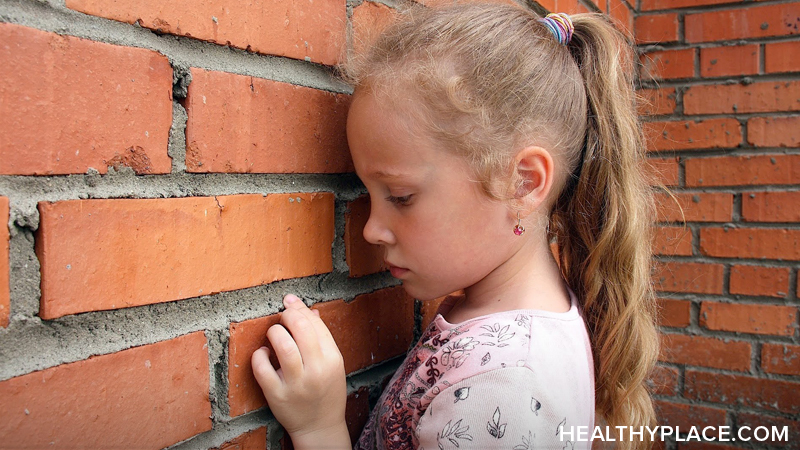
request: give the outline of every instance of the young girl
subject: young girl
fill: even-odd
[[[371,214],[363,234],[369,242],[383,246],[390,271],[413,297],[427,301],[463,288],[464,296],[449,297],[386,388],[355,447],[361,449],[561,449],[591,448],[587,435],[580,439],[578,426],[591,435],[595,424],[638,428],[654,424],[654,412],[644,382],[658,354],[650,280],[650,190],[642,175],[643,149],[631,77],[633,59],[623,37],[599,15],[552,15],[542,19],[518,7],[470,4],[443,8],[414,8],[388,29],[364,56],[348,63],[345,73],[356,87],[346,129],[356,171],[371,195]],[[282,367],[277,371],[270,365],[266,347],[253,354],[253,370],[276,418],[282,423],[297,449],[350,448],[345,421],[345,377],[341,357],[325,325],[297,297],[289,295],[281,322],[267,332]],[[650,444],[623,434],[617,448],[646,448]],[[557,242],[558,262],[550,251],[550,240]]]

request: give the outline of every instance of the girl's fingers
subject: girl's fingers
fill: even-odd
[[[263,391],[274,391],[280,386],[281,382],[280,376],[279,376],[269,360],[269,349],[266,347],[261,347],[252,354],[251,361],[253,372],[255,377]]]
[[[281,324],[277,324],[270,327],[267,331],[267,337],[272,345],[277,357],[284,375],[284,380],[288,382],[301,378],[303,370],[303,360],[299,349],[295,341],[286,329]]]
[[[291,334],[301,354],[304,364],[308,364],[317,361],[322,355],[319,339],[314,325],[309,317],[314,315],[309,313],[307,308],[304,308],[305,311],[293,308],[289,308],[281,314],[281,324],[286,327]]]
[[[319,311],[310,309],[297,297],[292,294],[289,294],[284,297],[284,304],[287,310],[291,310],[299,312],[308,319],[313,326],[317,336],[321,353],[328,354],[339,350],[328,328],[319,316]],[[291,330],[293,334],[295,330]]]

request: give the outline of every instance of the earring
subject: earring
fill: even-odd
[[[525,228],[521,225],[520,220],[520,213],[518,212],[517,214],[518,222],[516,226],[514,227],[513,231],[515,235],[520,236],[525,232]]]

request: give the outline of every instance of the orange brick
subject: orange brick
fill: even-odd
[[[723,193],[677,193],[670,195],[663,193],[657,193],[655,197],[658,212],[657,216],[659,221],[674,222],[728,222],[732,220],[733,200],[733,194]]]
[[[108,166],[129,166],[138,174],[170,173],[171,160],[167,153],[169,131],[172,121],[172,84],[173,72],[166,57],[154,51],[106,44],[42,31],[14,24],[0,23],[0,80],[0,118],[0,175],[44,175],[84,173],[91,167],[105,174]]]
[[[382,4],[376,3],[369,1],[365,1],[353,9],[351,20],[353,33],[352,34],[353,39],[352,48],[356,54],[363,53],[377,38],[386,27],[393,22],[396,17],[396,12],[392,9]]]
[[[690,48],[688,49],[670,50],[658,51],[646,53],[640,56],[641,68],[641,74],[642,78],[659,79],[690,78],[694,76],[694,67],[695,49]]]
[[[358,296],[350,304],[339,300],[316,304],[312,309],[319,309],[321,318],[328,326],[344,358],[346,372],[351,373],[381,362],[402,354],[407,350],[413,337],[414,325],[414,299],[408,296],[401,285]]]
[[[742,194],[742,218],[747,221],[758,222],[800,222],[800,192],[746,192]]]
[[[684,19],[685,23],[685,38],[687,42],[703,42],[729,40],[774,36],[793,35],[798,33],[797,19],[800,14],[800,3],[795,2],[718,11],[712,11],[686,15]]]
[[[209,364],[206,338],[202,331],[173,339],[46,369],[0,382],[0,404],[4,417],[0,424],[0,437],[7,448],[116,448],[161,449],[211,429],[209,390]]]
[[[657,290],[667,292],[687,292],[713,294],[722,294],[723,272],[723,265],[719,264],[689,263],[670,261],[656,264],[656,272],[653,277],[653,281]]]
[[[667,396],[675,396],[678,392],[678,381],[679,373],[677,369],[673,367],[668,367],[657,365],[654,369],[647,382],[653,394]]]
[[[356,443],[369,417],[370,412],[369,399],[369,388],[365,387],[361,387],[355,392],[348,395],[347,399],[345,415],[346,422],[350,437],[352,443]]]
[[[658,43],[673,42],[678,40],[678,18],[677,14],[672,13],[671,14],[641,15],[634,18],[634,32],[637,43]]]
[[[345,218],[345,231],[344,238],[346,259],[351,277],[358,277],[383,271],[387,269],[384,263],[384,250],[382,246],[368,243],[363,236],[363,231],[370,214],[370,198],[367,194],[349,203]]]
[[[677,227],[659,226],[655,229],[654,238],[653,252],[658,255],[676,255],[689,256],[693,254],[692,245],[692,235],[691,230],[683,227]]]
[[[689,159],[685,162],[686,186],[725,186],[748,185],[768,185],[772,184],[785,185],[791,185],[800,183],[800,155],[764,155],[725,157],[697,158]]]
[[[767,43],[765,46],[765,70],[767,73],[790,72],[795,72],[800,71],[800,67],[797,56],[800,52],[800,41],[794,41],[775,43]]]
[[[732,375],[713,372],[703,372],[692,370],[687,370],[685,376],[684,397],[695,400],[733,405],[741,407],[783,412],[793,414],[800,412],[800,383],[773,379],[758,378],[741,375]]]
[[[800,345],[764,343],[762,347],[761,360],[761,365],[765,372],[788,375],[800,375]]]
[[[720,228],[703,228],[700,232],[700,250],[704,255],[718,257],[749,258],[787,260],[800,260],[800,230],[772,229],[732,228],[728,229]]]
[[[336,173],[353,171],[346,140],[345,127],[350,95],[337,94],[300,86],[241,75],[191,68],[192,82],[189,86],[186,106],[188,118],[186,133],[186,159],[187,171],[194,172],[275,173]]]
[[[267,444],[267,431],[266,427],[261,427],[243,434],[225,443],[221,447],[210,449],[211,450],[266,450]]]
[[[623,0],[608,0],[609,15],[617,28],[630,38],[633,39],[633,19],[634,15],[627,3]]]
[[[266,337],[267,330],[273,325],[280,322],[280,313],[268,316],[231,324],[229,328],[228,357],[228,401],[231,417],[235,417],[260,408],[267,405],[264,395],[253,374],[251,362],[251,355],[262,346],[272,347]],[[278,362],[272,351],[270,355],[274,366],[279,367]]]
[[[662,184],[666,186],[674,186],[679,184],[679,165],[678,158],[672,157],[674,158],[647,158],[645,165],[645,171],[651,184],[655,185]]]
[[[718,148],[731,148],[739,146],[742,141],[741,127],[738,121],[734,119],[708,119],[706,120],[657,122],[645,122],[644,129],[648,144],[648,149],[652,151],[667,151]]]
[[[661,115],[672,114],[676,107],[676,92],[675,88],[662,88],[660,89],[640,89],[638,92],[640,100],[638,109],[640,115]]]
[[[578,12],[578,0],[536,0],[540,5],[546,9],[551,12],[557,12],[569,14],[574,14]]]
[[[767,267],[743,265],[736,265],[731,267],[730,276],[730,284],[729,289],[731,294],[749,295],[756,296],[768,296],[780,298],[785,298],[788,292],[789,284],[790,269],[779,267]]]
[[[662,345],[659,360],[672,363],[732,370],[741,371],[746,371],[750,370],[751,346],[749,342],[679,334],[661,334]]]
[[[713,5],[727,3],[729,3],[733,0],[642,0],[640,8],[644,11],[684,8],[689,7],[694,7],[704,5]]]
[[[8,226],[9,216],[9,201],[7,197],[0,197],[0,327],[7,327],[9,323],[10,309],[10,272],[9,249],[9,230]]]
[[[800,96],[800,81],[781,81],[779,82],[761,82],[748,85],[736,84],[728,85],[718,84],[690,86],[683,95],[684,103],[684,112],[689,115],[700,114],[725,114],[782,111],[800,111],[800,104],[797,100]]]
[[[713,330],[748,333],[790,336],[794,334],[797,321],[797,307],[751,304],[740,304],[713,302],[702,302],[699,319],[702,327]]]
[[[660,310],[659,321],[659,325],[662,326],[680,328],[684,328],[690,325],[691,321],[691,302],[685,300],[669,299],[663,298],[658,300]]]
[[[792,420],[770,415],[741,412],[736,414],[736,423],[740,430],[746,426],[750,428],[748,437],[753,436],[753,431],[759,427],[766,427],[771,431],[774,427],[778,427],[779,431],[785,429],[788,431],[781,440],[775,439],[774,441],[771,436],[760,444],[766,446],[784,448],[788,450],[796,450],[800,441],[800,422],[797,420]],[[760,430],[758,436],[764,438],[764,433]]]
[[[756,43],[751,45],[727,46],[704,48],[700,50],[700,62],[701,75],[704,77],[716,77],[758,74],[758,57],[759,47]]]
[[[754,146],[767,147],[800,147],[800,116],[793,117],[773,117],[769,118],[761,117],[750,118],[747,123],[748,131],[748,142]]]
[[[36,240],[36,251],[41,262],[42,284],[41,318],[48,319],[81,312],[112,309],[170,301],[255,286],[278,280],[329,272],[332,268],[331,250],[334,221],[334,198],[332,193],[245,195],[164,199],[74,200],[39,204],[41,221]]]
[[[654,405],[660,426],[678,427],[682,430],[688,430],[693,426],[699,429],[707,427],[714,427],[715,429],[726,424],[726,414],[725,410],[703,406],[693,405],[682,403],[677,404],[661,400],[655,400]]]
[[[133,24],[165,33],[185,36],[262,53],[301,59],[307,58],[314,62],[331,65],[336,62],[345,43],[346,17],[346,5],[342,2],[328,0],[300,2],[253,0],[244,4],[229,1],[209,2],[198,0],[165,3],[157,0],[142,0],[134,2],[119,2],[112,0],[66,0],[66,7],[88,14]]]

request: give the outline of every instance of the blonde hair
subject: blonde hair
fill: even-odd
[[[645,383],[658,354],[654,296],[650,279],[651,249],[652,193],[641,172],[644,160],[643,137],[636,113],[631,49],[622,35],[600,15],[582,14],[571,16],[576,30],[569,45],[560,45],[535,14],[513,6],[481,4],[468,4],[439,8],[411,8],[389,27],[366,53],[353,56],[340,68],[344,78],[362,91],[388,99],[403,97],[399,105],[449,150],[467,158],[488,196],[504,199],[503,181],[520,182],[510,168],[516,150],[531,143],[549,149],[563,169],[556,174],[550,205],[550,237],[556,240],[562,275],[579,297],[589,331],[595,364],[597,414],[612,426],[652,426],[656,416]],[[618,441],[619,449],[649,448],[650,442]]]

